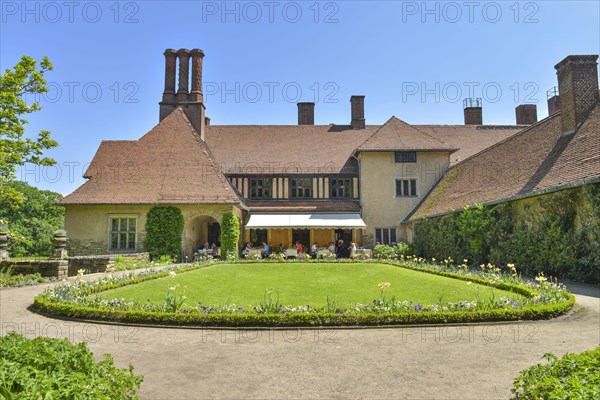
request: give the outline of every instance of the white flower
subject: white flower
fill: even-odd
[[[170,271],[169,274],[170,277],[174,277],[176,276],[176,272],[174,271]]]

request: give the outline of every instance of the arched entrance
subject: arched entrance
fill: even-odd
[[[197,250],[205,247],[206,243],[211,247],[214,243],[220,248],[220,225],[217,220],[210,216],[204,215],[193,218],[185,223],[183,242],[183,249],[184,259],[193,260],[193,255]]]

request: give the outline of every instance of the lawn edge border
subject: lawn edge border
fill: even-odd
[[[104,310],[70,304],[52,302],[42,298],[43,293],[36,296],[29,309],[45,316],[62,317],[71,320],[102,323],[174,328],[266,329],[275,328],[287,329],[292,328],[312,329],[325,327],[346,328],[424,326],[457,325],[544,320],[553,318],[566,314],[575,305],[575,298],[571,293],[565,302],[531,306],[516,310],[502,309],[471,311],[451,311],[386,314],[341,314],[329,313],[307,314],[192,314],[155,312],[131,310]],[[380,261],[380,263],[413,270],[476,283],[529,296],[536,292],[532,289],[506,283],[494,284],[481,278],[405,265],[396,262]],[[97,293],[168,276],[169,271],[161,271],[154,274],[134,277],[125,281],[96,287],[87,294]],[[190,265],[177,270],[182,273],[221,264]]]

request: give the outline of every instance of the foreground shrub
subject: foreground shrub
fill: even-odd
[[[111,355],[105,354],[103,360],[96,363],[86,343],[72,344],[66,339],[56,339],[40,337],[31,340],[11,331],[7,336],[0,337],[0,397],[11,399],[138,399],[136,392],[143,380],[142,376],[133,374],[133,366],[123,369],[115,368]]]
[[[379,244],[374,247],[373,252],[373,257],[378,260],[392,260],[396,258],[396,253],[393,247],[392,247],[388,245],[383,245]]]
[[[517,398],[530,399],[597,399],[600,392],[600,346],[595,349],[578,354],[567,353],[561,360],[549,353],[544,355],[550,364],[542,365],[538,364],[525,370],[515,379],[512,391]]]

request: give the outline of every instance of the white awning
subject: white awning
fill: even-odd
[[[253,229],[282,228],[309,229],[307,228],[321,228],[325,229],[338,228],[352,229],[353,228],[360,229],[367,228],[359,213],[315,213],[313,214],[255,214],[251,215],[249,221],[246,225],[246,228]]]

